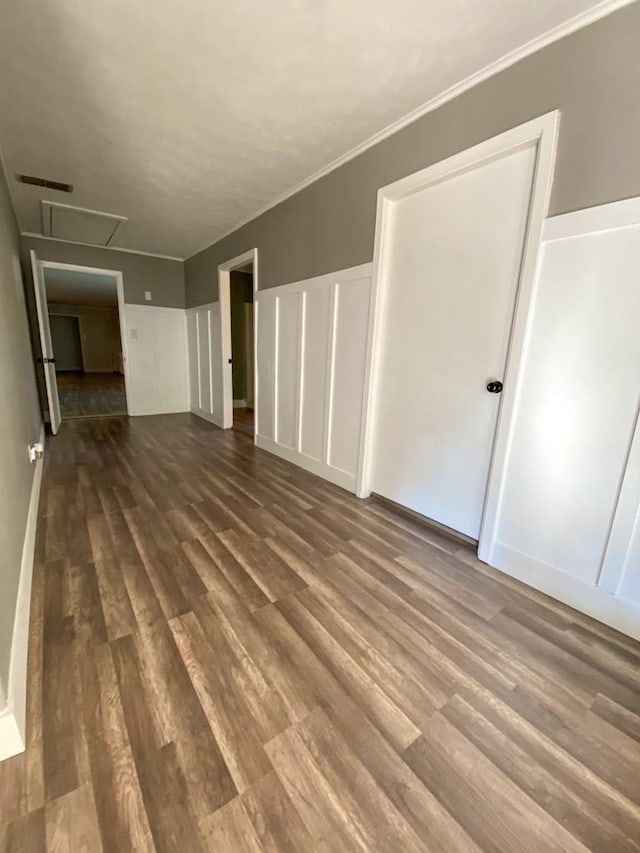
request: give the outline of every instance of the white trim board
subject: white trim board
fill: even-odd
[[[631,4],[635,0],[604,0],[602,2],[503,56],[398,119],[350,150],[280,195],[248,217],[240,221],[227,231],[211,240],[190,256],[196,255],[222,240],[242,227],[281,203],[376,145],[419,119],[532,54],[565,37],[596,22],[621,8]]]
[[[493,544],[491,565],[507,574],[573,608],[640,641],[640,605],[613,595],[600,587],[589,585],[556,567],[511,548],[499,542]]]
[[[360,265],[294,282],[289,283],[265,289],[257,293],[257,300],[283,295],[290,292],[307,292],[315,289],[329,286],[335,283],[345,283],[369,277],[372,272],[372,261]]]
[[[210,302],[189,307],[185,309],[187,313],[193,313],[199,311],[206,310],[210,310],[214,306],[218,304],[217,300],[212,302]]]
[[[187,309],[170,306],[162,306],[151,303],[133,303],[127,302],[125,303],[127,310],[147,310],[151,309],[157,312],[177,312],[184,314]]]
[[[22,237],[30,238],[86,247],[94,249],[105,250],[137,255],[184,263],[185,259],[174,256],[170,256],[133,249],[106,245],[94,244],[57,238],[27,231],[20,231]]]
[[[39,458],[35,463],[26,525],[12,638],[6,710],[0,715],[0,761],[24,751],[25,747],[25,731],[29,622],[38,510],[43,469],[43,458]],[[45,444],[45,435],[44,424],[41,424],[39,440],[44,450]]]
[[[256,351],[260,359],[257,375],[261,389],[256,409],[258,426],[256,445],[352,492],[355,488],[359,447],[371,281],[371,263],[332,273],[260,291],[256,297],[259,316]]]
[[[214,414],[202,409],[195,405],[191,405],[189,411],[190,413],[203,419],[210,423],[215,427],[220,428],[218,423]]]
[[[543,231],[543,241],[547,242],[622,228],[635,226],[640,224],[640,197],[634,197],[551,217],[546,220]]]
[[[257,447],[275,455],[352,493],[355,492],[356,479],[354,474],[336,468],[314,458],[301,453],[294,449],[280,444],[259,434],[255,442]]]

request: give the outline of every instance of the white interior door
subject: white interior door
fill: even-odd
[[[48,404],[51,429],[53,434],[57,434],[61,421],[61,415],[56,377],[55,364],[49,320],[45,283],[42,267],[34,251],[30,250],[30,253],[39,329]]]
[[[525,239],[536,158],[536,145],[532,144],[422,187],[391,203],[385,228],[383,324],[374,423],[371,484],[373,491],[468,536],[478,540],[501,395],[487,392],[489,380],[503,380]]]

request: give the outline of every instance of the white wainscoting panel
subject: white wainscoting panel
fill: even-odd
[[[198,347],[197,352],[198,380],[198,408],[206,412],[212,412],[211,373],[211,346],[210,321],[211,311],[201,311],[196,314]]]
[[[223,423],[223,403],[222,380],[223,372],[220,315],[220,303],[216,302],[188,309],[186,313],[188,333],[188,357],[190,376],[190,411],[222,427]]]
[[[258,373],[258,431],[256,443],[261,447],[354,492],[361,438],[361,426],[371,278],[371,263],[357,267],[259,292],[257,333]]]
[[[496,541],[489,561],[495,566],[621,630],[640,638],[640,429],[637,422],[640,399],[640,286],[640,203],[634,225],[628,222],[629,202],[623,202],[625,221],[616,225],[615,204],[554,218],[546,224],[535,302],[501,499]]]
[[[146,415],[189,411],[189,378],[186,318],[184,309],[125,304],[124,331],[127,365],[127,395],[129,415]]]
[[[300,370],[301,313],[303,301],[303,293],[287,291],[275,297],[276,305],[278,334],[276,340],[276,382],[277,394],[275,399],[276,419],[275,439],[278,444],[290,449],[297,449],[298,417],[300,386],[299,380]],[[259,396],[263,389],[259,389]]]
[[[258,333],[256,343],[256,389],[265,388],[265,394],[257,394],[256,403],[257,433],[266,440],[275,441],[275,394],[267,390],[275,388],[276,366],[276,347],[278,320],[276,298],[262,300],[258,299],[256,304]]]
[[[362,309],[369,304],[371,278],[357,280],[347,284],[337,283],[335,290],[335,322],[334,351],[332,360],[330,416],[329,423],[328,462],[330,466],[339,470],[356,470],[353,466],[358,457],[360,444],[360,430],[355,428],[356,423],[360,423],[362,412],[360,402],[363,396],[363,379],[365,371],[366,345],[368,326],[368,312]],[[358,401],[357,410],[357,420],[354,420],[354,401]],[[341,366],[348,363],[350,370],[344,370]],[[345,430],[342,425],[349,425]]]
[[[188,357],[189,385],[189,390],[190,408],[192,408],[194,400],[198,400],[198,385],[199,381],[198,364],[197,327],[197,314],[193,311],[187,310],[186,314]]]
[[[325,457],[326,428],[328,419],[325,415],[329,405],[328,393],[331,378],[327,372],[327,364],[334,364],[333,359],[329,357],[332,344],[334,324],[335,288],[325,287],[305,292],[301,295],[304,301],[304,341],[301,384],[302,391],[300,425],[301,431],[300,453],[321,463]]]
[[[599,586],[612,594],[640,605],[640,419],[638,419],[621,488],[604,558]]]

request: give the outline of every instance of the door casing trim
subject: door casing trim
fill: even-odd
[[[536,273],[544,223],[547,215],[555,165],[560,111],[555,110],[509,130],[378,190],[370,308],[360,449],[355,493],[363,499],[371,495],[372,458],[384,325],[384,303],[389,284],[387,274],[390,216],[393,203],[435,184],[525,147],[536,145],[537,151],[529,213],[504,379],[480,528],[478,556],[490,564],[501,507],[505,476],[521,385],[523,362],[529,336],[536,288]]]

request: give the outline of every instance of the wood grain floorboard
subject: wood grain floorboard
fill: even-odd
[[[629,853],[640,850],[640,644],[480,563],[471,551],[384,505],[363,501],[256,448],[243,432],[219,430],[189,414],[129,419],[121,417],[67,421],[47,445],[32,590],[27,701],[27,750],[0,764],[0,851],[33,853],[218,851],[222,853],[337,851],[500,851]]]
[[[95,417],[101,415],[124,415],[127,410],[124,376],[116,373],[98,373],[69,371],[57,373],[57,381],[61,412],[63,418],[72,418]]]

